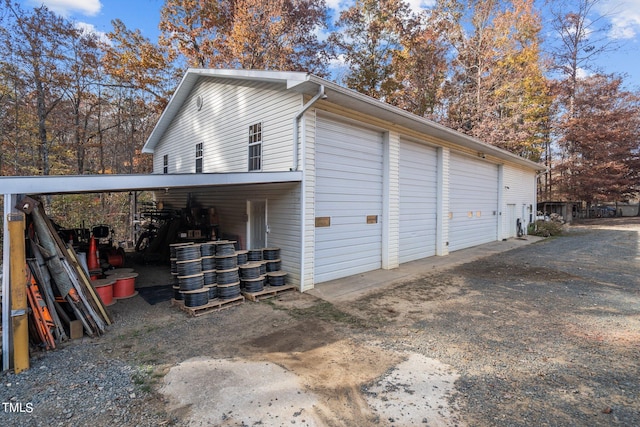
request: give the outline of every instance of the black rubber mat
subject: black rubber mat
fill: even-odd
[[[136,288],[139,294],[145,301],[151,305],[154,305],[161,302],[169,301],[173,296],[173,289],[171,285],[159,285],[155,286],[145,287]]]

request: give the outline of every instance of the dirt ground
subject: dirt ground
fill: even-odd
[[[137,369],[137,399],[119,425],[200,425],[445,426],[576,426],[640,425],[640,222],[639,218],[602,220],[568,227],[565,234],[443,271],[425,273],[422,277],[395,283],[350,302],[334,304],[294,291],[257,303],[250,302],[197,318],[189,317],[166,302],[150,305],[139,296],[118,302],[110,308],[116,322],[104,336],[72,344],[74,352],[89,352],[94,360],[120,361]],[[166,283],[169,268],[150,265],[137,267],[147,286]],[[113,417],[97,412],[91,418],[93,425],[113,425]]]
[[[285,423],[303,425],[403,425],[403,418],[428,425],[640,425],[640,397],[638,393],[640,342],[640,293],[638,270],[640,221],[635,218],[596,221],[570,227],[564,235],[403,283],[397,283],[352,302],[334,305],[302,293],[290,292],[273,299],[243,305],[192,319],[165,303],[151,306],[138,298],[118,302],[113,309],[116,320],[114,330],[100,340],[112,356],[148,365],[152,392],[146,407],[165,415],[167,423],[198,426],[198,405],[210,414],[221,399],[192,401],[166,393],[168,375],[179,365],[194,360],[270,363],[295,376],[298,390],[309,394],[309,406]],[[454,381],[435,410],[413,404],[400,410],[413,413],[408,417],[385,418],[384,402],[391,406],[390,392],[399,386],[383,382],[399,365],[417,355],[438,364],[429,372],[416,372],[404,393],[407,398],[435,372]],[[238,425],[257,421],[249,415],[270,402],[241,401],[222,415],[216,425]],[[277,425],[284,420],[264,417],[263,425]],[[208,371],[215,386],[217,369]]]

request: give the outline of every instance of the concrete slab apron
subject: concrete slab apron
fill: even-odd
[[[383,289],[394,284],[434,272],[445,270],[459,265],[540,241],[545,239],[537,236],[525,236],[521,238],[514,238],[502,241],[497,241],[482,245],[453,252],[445,256],[435,256],[402,264],[397,268],[386,270],[380,269],[322,283],[316,284],[314,288],[306,293],[332,303],[337,303],[354,301],[371,292]]]
[[[297,375],[274,363],[250,361],[241,359],[212,359],[204,357],[197,357],[185,361],[172,368],[164,379],[165,384],[160,391],[169,399],[169,411],[188,407],[188,426],[226,426],[249,425],[281,426],[286,425],[309,426],[325,426],[315,407],[324,406],[319,397],[305,389]],[[377,416],[383,424],[390,421],[399,425],[414,425],[447,426],[452,424],[455,408],[451,408],[447,399],[458,376],[449,366],[417,354],[408,354],[405,360],[384,374],[364,391],[368,410]]]
[[[258,362],[239,359],[232,360],[197,357],[185,361],[172,368],[164,379],[165,384],[160,391],[170,399],[170,410],[189,406],[189,426],[254,425],[258,423],[265,425],[280,425],[291,424],[291,420],[298,420],[297,425],[320,426],[310,417],[313,406],[317,404],[317,397],[304,390],[295,374],[275,364],[268,362]]]

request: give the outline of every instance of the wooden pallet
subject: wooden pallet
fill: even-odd
[[[242,294],[249,300],[254,302],[258,302],[259,300],[274,297],[279,294],[288,290],[297,289],[295,285],[285,285],[281,286],[265,286],[263,290],[258,292],[247,292],[243,291]]]
[[[172,299],[170,304],[177,307],[188,314],[192,317],[198,317],[214,311],[217,311],[239,305],[243,303],[245,299],[242,295],[234,298],[225,300],[219,299],[210,300],[208,304],[197,307],[187,307],[184,305],[184,301]]]

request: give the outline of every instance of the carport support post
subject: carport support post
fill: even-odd
[[[10,347],[11,339],[11,332],[12,328],[10,327],[11,311],[10,277],[9,273],[10,269],[10,242],[8,222],[8,216],[12,213],[20,212],[15,207],[17,200],[17,195],[13,194],[4,194],[3,237],[3,261],[2,266],[3,270],[2,281],[2,328],[3,332],[2,337],[2,370],[5,371],[10,368],[10,355],[13,351]]]
[[[24,234],[25,236],[25,214],[21,212],[15,214],[11,214],[6,217],[10,234],[10,266],[11,298],[11,319],[13,339],[12,338],[14,372],[17,374],[29,368],[29,335],[27,309],[27,285],[25,247]]]

